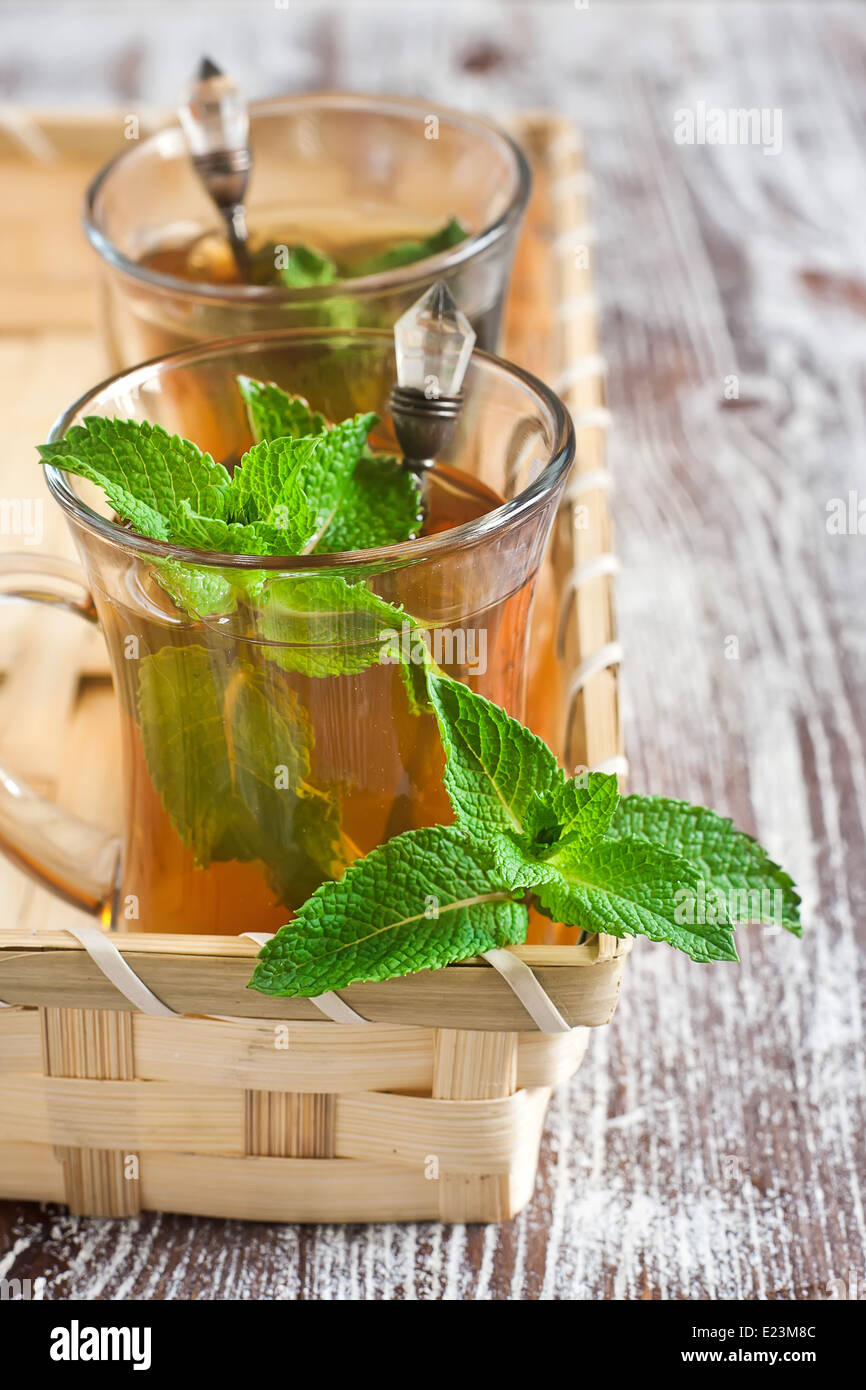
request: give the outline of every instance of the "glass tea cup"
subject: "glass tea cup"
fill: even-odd
[[[438,279],[445,279],[457,303],[471,320],[481,348],[497,349],[505,290],[520,222],[530,191],[530,172],[521,150],[507,135],[481,119],[402,98],[316,93],[251,104],[250,134],[254,164],[248,192],[248,224],[283,246],[294,240],[335,252],[358,243],[385,245],[426,236],[456,216],[470,232],[466,239],[443,252],[403,267],[306,289],[233,283],[209,284],[145,265],[155,251],[185,245],[201,234],[221,232],[221,220],[194,170],[180,126],[165,129],[119,155],[96,176],[85,199],[85,230],[102,261],[102,320],[113,370],[205,340],[296,327],[388,327]]]
[[[116,522],[100,491],[50,465],[45,470],[50,491],[66,515],[84,571],[64,561],[44,561],[35,577],[33,554],[0,561],[0,595],[64,606],[101,625],[120,709],[123,828],[120,840],[66,816],[8,774],[0,774],[0,845],[16,862],[67,899],[135,931],[222,933],[275,930],[322,880],[338,876],[352,859],[403,830],[453,819],[442,782],[443,755],[436,723],[418,699],[420,666],[428,653],[448,673],[522,717],[534,582],[575,449],[568,411],[549,389],[525,372],[481,351],[474,353],[464,386],[466,404],[453,441],[427,477],[427,533],[406,543],[372,550],[286,558],[214,554],[142,538]],[[374,331],[296,330],[199,346],[123,372],[84,395],[54,425],[52,442],[89,415],[147,420],[189,438],[230,465],[253,442],[235,379],[238,373],[278,383],[335,421],[371,409],[383,417],[372,442],[399,453],[387,422],[387,400],[396,375],[392,334]]]

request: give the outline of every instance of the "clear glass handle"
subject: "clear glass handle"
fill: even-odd
[[[40,796],[0,764],[0,851],[27,873],[63,899],[90,912],[99,913],[113,898],[120,856],[120,838],[64,812]],[[78,565],[60,558],[15,554],[0,557],[0,600],[26,600],[68,610],[96,624],[96,611]]]

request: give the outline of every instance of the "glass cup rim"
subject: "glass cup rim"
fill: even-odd
[[[85,234],[95,250],[113,269],[141,281],[149,287],[198,300],[238,304],[298,304],[326,300],[338,292],[358,297],[402,289],[436,278],[498,242],[520,221],[531,191],[531,170],[521,146],[505,131],[482,117],[437,105],[436,115],[452,124],[481,133],[502,143],[515,162],[515,191],[506,208],[493,223],[449,249],[403,267],[325,285],[300,289],[280,286],[222,285],[197,282],[151,270],[126,256],[99,227],[96,215],[96,200],[117,167],[162,144],[180,146],[183,138],[179,124],[168,125],[129,149],[120,151],[97,172],[86,190],[82,215]],[[323,91],[254,101],[249,104],[251,118],[319,105],[335,109],[385,110],[413,115],[420,119],[428,113],[429,103],[397,96]]]
[[[536,395],[550,414],[554,434],[547,463],[534,481],[516,496],[474,519],[428,537],[364,550],[294,556],[241,555],[200,550],[140,536],[95,511],[75,493],[63,469],[53,464],[43,465],[49,491],[65,512],[88,530],[121,549],[207,568],[285,572],[401,568],[476,544],[508,528],[553,495],[568,472],[575,457],[575,435],[571,415],[557,394],[531,373],[495,355],[476,349],[472,357],[487,369],[516,379]],[[282,343],[309,341],[394,343],[390,331],[374,329],[337,330],[329,327],[315,329],[295,328],[210,341],[158,356],[114,374],[87,390],[54,421],[47,443],[57,443],[92,401],[122,383],[132,389],[168,370],[191,366],[241,350],[278,347]]]

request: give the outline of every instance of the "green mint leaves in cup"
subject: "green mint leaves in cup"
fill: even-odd
[[[254,282],[260,284],[278,283],[295,290],[329,285],[341,280],[349,280],[398,269],[442,253],[461,243],[469,234],[466,227],[456,218],[452,217],[441,227],[424,237],[408,239],[383,246],[373,253],[337,258],[308,243],[279,244],[269,241],[258,247],[254,253],[251,270]]]
[[[197,549],[236,554],[293,556],[399,543],[416,535],[421,521],[420,482],[393,457],[371,453],[366,440],[378,417],[370,412],[331,426],[300,399],[291,397],[275,386],[242,378],[239,383],[256,442],[230,475],[226,468],[192,443],[146,422],[92,417],[71,429],[60,442],[40,448],[41,459],[100,486],[119,517],[143,536]]]
[[[799,937],[799,899],[790,878],[753,839],[710,810],[665,798],[618,795],[615,776],[593,772],[569,779],[546,744],[497,706],[428,666],[425,681],[446,754],[445,783],[456,819],[453,825],[403,832],[350,866],[338,881],[324,883],[262,950],[250,986],[271,995],[304,996],[456,962],[488,949],[525,940],[530,905],[566,925],[620,937],[641,935],[678,947],[696,961],[737,960],[733,922],[772,919]],[[772,914],[763,912],[771,894]]]
[[[307,705],[289,680],[354,676],[379,663],[384,634],[409,620],[400,607],[385,602],[363,582],[351,583],[337,572],[290,572],[291,557],[396,544],[417,534],[423,521],[419,480],[390,456],[371,451],[367,438],[378,417],[369,412],[335,424],[276,386],[243,377],[238,382],[255,442],[231,472],[195,445],[146,422],[93,417],[41,451],[42,459],[98,485],[120,519],[140,535],[202,552],[202,563],[156,558],[151,573],[185,619],[173,635],[152,628],[138,659],[132,713],[139,730],[148,773],[175,832],[200,869],[215,863],[259,861],[278,902],[294,908],[325,878],[337,876],[360,852],[341,829],[341,792],[334,780],[314,779],[311,768],[316,739]],[[287,571],[231,570],[206,563],[212,553],[287,558]],[[200,623],[231,618],[218,655]]]

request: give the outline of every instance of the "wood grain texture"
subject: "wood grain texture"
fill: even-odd
[[[626,650],[623,697],[631,786],[708,801],[760,836],[794,871],[804,892],[805,942],[766,932],[741,933],[741,966],[703,969],[649,944],[634,951],[615,1024],[592,1035],[588,1058],[572,1085],[554,1096],[534,1203],[505,1227],[298,1228],[149,1215],[129,1223],[85,1222],[31,1205],[6,1206],[0,1275],[47,1278],[51,1298],[517,1299],[676,1298],[817,1299],[832,1279],[865,1274],[862,902],[866,896],[864,739],[863,536],[827,534],[826,502],[865,489],[862,443],[866,245],[862,223],[865,26],[858,5],[532,5],[417,3],[207,10],[209,44],[260,92],[294,86],[390,87],[494,111],[549,103],[581,123],[594,176],[595,264],[614,427],[610,458],[617,481],[618,624]],[[73,20],[57,6],[30,5],[8,34],[0,92],[35,102],[69,99],[172,102],[199,54],[200,12],[182,4],[134,26],[119,14],[87,29],[87,61],[74,86],[65,57]],[[696,102],[782,108],[785,142],[776,157],[748,147],[676,146],[672,112]],[[24,391],[45,390],[37,356],[14,344],[3,351]],[[42,12],[57,22],[52,50],[36,42],[29,16]],[[54,1170],[44,1172],[45,1198],[59,1195]],[[740,397],[725,400],[725,381],[737,376]],[[739,659],[725,659],[728,637],[738,638]],[[261,1198],[266,1205],[269,1160],[263,1157]],[[67,364],[86,384],[88,363]]]

